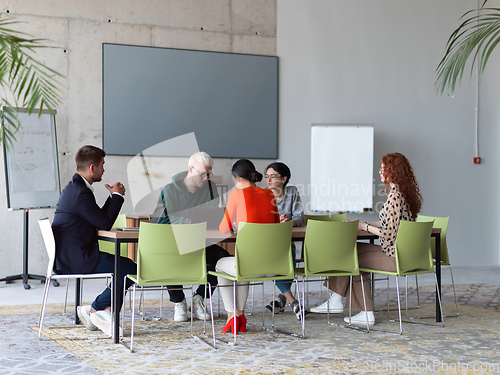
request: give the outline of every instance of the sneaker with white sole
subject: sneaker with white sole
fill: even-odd
[[[328,313],[328,309],[330,313],[342,313],[344,309],[344,307],[342,301],[342,296],[334,292],[332,292],[328,300],[321,304],[317,306],[310,309],[310,312],[315,313]]]
[[[84,326],[88,329],[92,331],[98,330],[98,327],[93,324],[91,320],[91,307],[92,306],[89,305],[85,306],[78,306],[77,309],[77,314],[80,320]]]
[[[366,326],[367,321],[368,319],[368,324],[369,326],[373,326],[375,324],[375,320],[373,311],[362,311],[357,314],[356,315],[351,317],[351,324],[353,325]],[[344,317],[344,321],[349,324],[349,317]]]
[[[180,322],[187,321],[188,319],[187,306],[185,298],[182,302],[174,303],[174,321]]]
[[[113,336],[113,329],[112,331],[113,325],[112,316],[109,311],[102,310],[91,314],[91,320],[94,325],[103,332],[107,335],[111,337]],[[120,326],[119,332],[119,336],[123,336],[123,331]]]
[[[299,304],[298,300],[294,300],[290,305],[290,306],[292,309],[298,320],[301,320],[302,318],[302,312],[300,308],[300,304]],[[304,315],[306,315],[309,313],[306,309],[304,312]]]
[[[273,304],[274,306],[274,313],[277,314],[283,312],[287,302],[286,298],[283,294],[279,294],[278,299],[275,300],[270,302],[266,307],[269,311],[273,312]]]
[[[210,319],[210,315],[206,312],[205,306],[204,299],[203,297],[197,294],[195,294],[192,298],[192,302],[194,318],[199,320]]]

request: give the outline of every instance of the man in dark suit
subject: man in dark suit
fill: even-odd
[[[97,205],[93,192],[92,183],[101,181],[104,170],[104,162],[105,152],[97,147],[87,145],[79,149],[75,157],[77,172],[61,193],[57,206],[52,226],[56,244],[56,272],[71,273],[99,273],[114,272],[114,255],[98,251],[97,229],[108,230],[112,227],[118,215],[124,200],[125,188],[119,181],[112,185],[104,184],[110,194],[102,208]],[[94,301],[91,306],[79,306],[77,312],[82,323],[90,330],[101,329],[110,336],[112,332],[111,321],[111,290],[107,287]],[[127,274],[136,274],[136,266],[134,262],[127,258],[121,257],[121,280]]]

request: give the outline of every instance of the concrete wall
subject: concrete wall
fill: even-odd
[[[467,72],[454,98],[441,97],[434,94],[435,70],[444,53],[447,39],[459,24],[459,19],[467,10],[476,8],[476,0],[309,0],[278,0],[278,55],[280,59],[280,131],[279,136],[280,158],[287,161],[294,174],[292,182],[308,185],[310,178],[310,127],[312,123],[374,123],[375,135],[375,203],[385,201],[378,177],[379,160],[384,154],[397,151],[405,154],[413,165],[424,199],[422,214],[450,217],[448,240],[452,263],[456,265],[499,265],[500,157],[499,151],[500,125],[500,92],[499,49],[493,54],[480,85],[479,148],[483,163],[477,166],[472,163],[475,152],[475,80],[470,80]],[[377,215],[351,215],[352,219],[377,220]],[[488,7],[500,6],[499,0],[489,0]],[[332,165],[343,160],[331,160]]]
[[[74,152],[84,144],[102,145],[101,132],[102,42],[138,45],[268,55],[276,55],[276,0],[95,0],[17,0],[4,2],[1,10],[5,17],[16,17],[19,22],[16,29],[46,40],[52,48],[40,51],[37,57],[64,75],[64,97],[56,116],[61,182],[63,187],[67,184],[75,170]],[[22,273],[22,251],[23,213],[19,211],[7,212],[4,174],[0,173],[0,182],[0,215],[0,277]],[[36,219],[45,216],[53,217],[54,209],[30,211],[29,254],[29,272],[43,275],[46,267],[46,257]],[[168,182],[175,173],[186,169],[187,160],[180,158],[156,158],[148,161],[155,178],[160,181]],[[112,183],[118,180],[127,183],[126,168],[130,158],[107,156],[103,182]],[[229,159],[218,159],[214,168],[214,174],[223,175],[224,182],[231,184],[229,170],[234,161]],[[102,184],[96,184],[96,198],[99,204],[104,202],[108,192]],[[130,198],[126,200],[121,213],[135,214]],[[269,161],[261,160],[255,163],[262,170]]]

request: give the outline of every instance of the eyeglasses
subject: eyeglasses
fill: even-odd
[[[202,172],[198,170],[198,169],[193,166],[191,167],[196,170],[200,175],[203,178],[207,177],[208,178],[212,177],[213,175],[213,173],[211,172]]]
[[[268,180],[269,178],[273,180],[275,180],[281,178],[282,176],[276,174],[268,175],[267,174],[264,176],[265,180]]]

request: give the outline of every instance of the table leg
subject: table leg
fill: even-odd
[[[440,246],[441,244],[440,237],[440,233],[437,233],[435,237],[435,242],[436,272],[437,285],[436,300],[436,322],[441,322],[442,320],[441,312],[437,295],[442,296],[441,291],[441,250]]]
[[[114,343],[117,344],[119,343],[119,338],[120,316],[119,312],[120,308],[120,294],[122,281],[120,275],[120,257],[121,241],[117,239],[115,242],[115,270],[113,280],[113,306],[114,322],[113,335]]]
[[[75,278],[75,324],[79,324],[80,322],[80,320],[77,313],[78,307],[80,305],[81,295],[81,279],[77,278],[76,280]],[[69,280],[66,281],[69,282]]]

